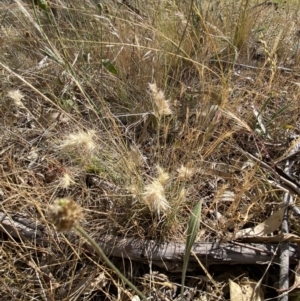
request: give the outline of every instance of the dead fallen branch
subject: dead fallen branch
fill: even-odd
[[[0,212],[0,232],[4,233],[16,239],[34,241],[37,245],[41,245],[45,240],[41,231],[43,227],[37,223],[33,222],[30,218],[20,215],[21,214],[10,215]]]
[[[117,257],[130,259],[132,261],[143,262],[147,263],[152,262],[152,264],[166,269],[171,272],[181,271],[185,247],[185,243],[173,242],[165,242],[161,243],[150,240],[144,240],[133,238],[123,238],[107,235],[97,238],[97,242],[107,255]],[[192,251],[205,266],[216,264],[267,264],[273,257],[273,262],[279,262],[280,258],[280,248],[278,248],[278,243],[249,243],[245,244],[236,242],[217,243],[198,242],[194,244]],[[12,216],[0,212],[0,231],[7,234],[12,238],[30,241],[40,246],[47,246],[47,240],[45,230],[35,223],[24,217]],[[291,243],[288,252],[290,263],[296,263],[299,257],[299,252],[296,244]],[[188,269],[189,271],[199,269],[196,257],[191,255]],[[88,251],[93,252],[92,248],[87,244],[84,246]]]
[[[181,271],[185,247],[185,243],[170,242],[158,243],[154,241],[144,241],[133,238],[121,238],[110,236],[104,236],[98,243],[108,255],[112,256],[128,258],[131,260],[143,262],[151,262],[156,265],[165,268],[170,271]],[[214,243],[198,242],[194,244],[192,251],[206,266],[214,264],[267,264],[273,257],[273,262],[279,262],[280,252],[278,248],[278,244],[259,244],[249,243],[245,244],[232,242],[224,243]],[[291,263],[296,263],[299,255],[296,243],[289,246],[289,255]],[[196,258],[192,256],[190,258],[189,270],[199,269]]]

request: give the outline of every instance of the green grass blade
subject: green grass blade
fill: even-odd
[[[258,116],[255,117],[258,118],[267,107],[267,106],[270,102],[272,99],[272,97],[268,97],[266,101],[265,101],[263,105],[259,111]]]
[[[184,287],[186,272],[190,255],[193,245],[196,239],[197,234],[199,229],[201,218],[202,201],[199,201],[197,205],[194,208],[188,223],[187,237],[186,242],[186,248],[184,257],[182,274],[181,287],[181,298],[183,298]]]
[[[271,116],[270,120],[267,122],[267,126],[269,126],[274,120],[275,119],[282,113],[291,106],[289,105],[291,104],[288,104],[286,105],[281,108]]]
[[[113,74],[117,74],[117,71],[115,67],[109,59],[103,59],[102,58],[101,63],[109,72]]]

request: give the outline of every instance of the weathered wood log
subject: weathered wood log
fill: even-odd
[[[185,249],[185,244],[178,242],[165,242],[161,243],[150,240],[143,240],[129,237],[123,238],[107,235],[102,235],[95,240],[108,256],[130,259],[132,261],[143,262],[147,263],[152,262],[152,264],[166,269],[171,272],[176,272],[181,271]],[[192,250],[205,266],[216,264],[266,264],[272,261],[278,263],[280,258],[280,252],[279,243],[245,243],[233,242],[221,243],[217,242],[213,243],[201,242],[194,243]],[[22,216],[16,215],[9,216],[0,212],[0,232],[4,232],[14,238],[21,239],[25,242],[27,240],[44,247],[48,245],[46,230],[28,218]],[[299,258],[299,252],[297,244],[291,243],[289,247],[289,253],[290,263],[296,263]],[[195,257],[191,254],[188,270],[198,270],[199,266]],[[94,254],[93,248],[86,243],[83,247]]]
[[[36,242],[36,244],[41,245],[45,239],[41,230],[41,226],[37,223],[33,222],[30,218],[23,216],[19,214],[12,215],[8,215],[0,211],[0,232],[6,233],[14,238],[25,240],[31,240]]]
[[[153,241],[143,241],[139,239],[131,238],[120,238],[112,236],[102,236],[104,237],[96,242],[101,246],[107,255],[112,256],[126,258],[134,261],[145,262],[151,262],[155,265],[166,268],[169,271],[181,271],[185,249],[185,243],[169,242],[160,243]],[[196,242],[192,250],[203,264],[207,266],[214,264],[266,264],[272,261],[278,263],[280,258],[280,251],[279,244],[265,244],[249,243],[245,244],[236,242],[218,243]],[[291,244],[289,250],[290,263],[296,263],[299,256],[299,252],[296,244]],[[196,258],[191,255],[189,262],[189,270],[199,269]]]

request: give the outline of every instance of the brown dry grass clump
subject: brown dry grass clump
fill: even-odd
[[[288,178],[282,174],[288,157],[299,145],[300,130],[299,39],[299,1],[274,1],[260,5],[260,1],[192,1],[151,0],[139,1],[89,1],[66,0],[48,1],[49,9],[40,4],[32,6],[30,1],[1,1],[0,52],[1,83],[0,120],[0,214],[36,235],[25,237],[15,225],[8,229],[1,225],[0,275],[3,300],[132,300],[134,293],[86,245],[85,241],[73,231],[58,233],[49,220],[46,212],[57,198],[71,198],[79,204],[84,213],[82,225],[97,242],[106,234],[121,237],[133,237],[143,240],[185,242],[187,223],[196,204],[202,200],[201,230],[197,234],[197,241],[214,242],[264,221],[281,206],[284,193],[289,190],[297,204],[300,189],[299,158],[293,154]],[[154,266],[113,257],[114,264],[146,295],[156,300],[177,300],[181,275]],[[195,294],[185,298],[229,299],[228,278],[233,280],[242,275],[259,280],[264,270],[261,266],[223,270],[214,267],[205,272],[216,275],[212,281],[205,273],[187,275],[187,293],[192,286]],[[275,278],[270,274],[264,285],[265,296],[274,297],[277,293],[272,282]],[[298,217],[290,213],[290,234],[299,235]],[[32,222],[24,226],[24,220]]]

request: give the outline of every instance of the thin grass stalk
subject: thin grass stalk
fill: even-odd
[[[121,273],[115,265],[111,262],[102,249],[88,233],[78,224],[77,223],[74,227],[78,233],[88,241],[96,252],[97,252],[109,267],[110,268],[115,272],[118,277],[122,280],[143,300],[147,300],[147,297],[131,282]]]
[[[184,39],[186,36],[187,29],[190,23],[191,18],[193,10],[194,0],[191,0],[189,9],[188,14],[187,21],[184,29],[179,42],[175,55],[176,56],[180,53],[180,49]]]
[[[243,45],[245,41],[245,36],[244,36],[247,24],[247,11],[249,7],[249,0],[246,0],[242,2],[240,8],[240,13],[239,18],[237,24],[235,28],[234,34],[233,45],[238,48],[239,51]]]
[[[191,21],[193,11],[194,1],[195,0],[190,0],[189,10],[188,11],[188,15],[186,19],[186,23],[180,38],[178,45],[176,45],[176,49],[174,53],[175,62],[176,61],[178,62],[178,59],[183,57],[180,54],[184,53],[185,55],[185,52],[181,47],[184,40],[186,38],[187,32],[188,27]],[[169,74],[171,69],[171,65],[170,65],[166,74]],[[179,9],[179,5],[181,2],[182,1],[178,2],[176,0],[176,4]],[[185,57],[184,57],[185,59],[187,58]],[[177,64],[177,63],[175,64],[176,66]]]

